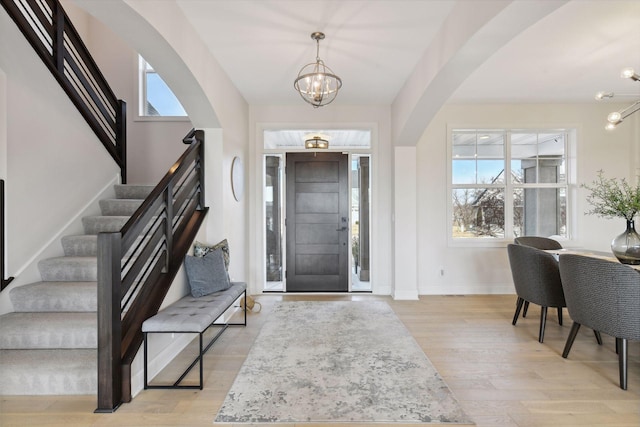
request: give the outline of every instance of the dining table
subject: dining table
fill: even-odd
[[[593,250],[578,248],[564,248],[558,249],[544,250],[544,252],[551,253],[558,261],[561,254],[575,254],[594,257],[614,262],[619,263],[619,260],[609,252],[606,252]],[[636,270],[640,273],[640,265],[636,265],[624,264]]]

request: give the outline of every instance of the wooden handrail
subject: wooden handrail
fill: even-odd
[[[126,184],[126,102],[117,99],[58,0],[0,0],[2,5],[69,97],[121,170],[121,181]]]
[[[14,277],[5,278],[5,266],[6,258],[5,237],[6,233],[5,200],[5,181],[0,179],[0,290],[2,290],[11,283]]]
[[[99,233],[98,240],[98,405],[96,412],[113,412],[120,404],[131,400],[131,364],[142,343],[143,336],[141,329],[143,321],[157,313],[208,210],[204,200],[204,131],[192,129],[191,144],[119,232]]]

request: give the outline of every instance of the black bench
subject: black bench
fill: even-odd
[[[225,290],[197,298],[188,295],[163,309],[152,317],[144,321],[142,328],[144,335],[144,389],[163,389],[186,388],[203,390],[203,356],[206,352],[220,336],[228,326],[246,326],[247,322],[246,311],[246,304],[242,307],[244,314],[244,323],[216,323],[223,314],[242,296],[246,297],[246,283],[240,282],[232,282],[231,287]],[[197,357],[183,373],[173,385],[148,385],[148,333],[197,333],[199,337],[199,352]],[[195,365],[199,362],[200,372],[200,380],[199,385],[179,385]],[[203,335],[208,328],[215,325],[222,327],[207,345],[203,348]]]

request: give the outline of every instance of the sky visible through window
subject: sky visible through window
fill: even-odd
[[[172,91],[157,73],[152,72],[146,74],[147,78],[147,100],[153,107],[157,111],[159,116],[187,116],[186,112]]]
[[[487,184],[492,183],[497,177],[501,182],[504,178],[503,173],[504,165],[504,161],[500,160],[458,160],[454,159],[452,163],[452,170],[453,184]]]

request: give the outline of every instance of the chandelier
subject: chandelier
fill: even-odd
[[[607,117],[608,122],[604,129],[612,130],[625,119],[634,113],[640,110],[640,100],[638,100],[629,106],[619,111],[611,112]],[[640,75],[637,74],[633,68],[628,67],[622,70],[621,75],[622,78],[628,78],[636,82],[640,81]],[[614,92],[598,92],[595,96],[596,100],[601,100],[605,98],[614,98]]]
[[[294,83],[294,87],[300,94],[302,98],[316,108],[329,104],[335,99],[342,84],[342,80],[319,58],[319,41],[325,38],[324,32],[313,32],[310,37],[315,40],[317,45],[316,54],[316,62],[305,65],[300,71]]]
[[[310,134],[305,136],[305,149],[328,149],[329,143],[329,136],[321,134]]]

